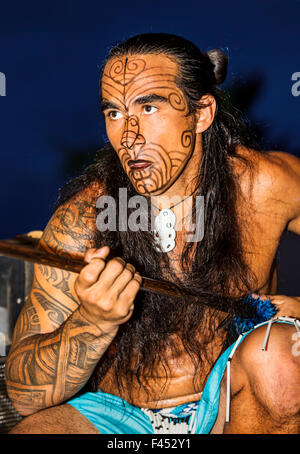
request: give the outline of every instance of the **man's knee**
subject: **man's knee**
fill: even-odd
[[[93,424],[71,406],[67,404],[65,404],[58,406],[49,408],[26,417],[9,432],[11,434],[86,434],[99,433]]]
[[[293,348],[294,340],[294,335],[298,331],[291,325],[274,323],[268,336],[266,325],[259,328],[245,338],[240,347],[239,352],[240,363],[247,375],[250,386],[254,394],[269,411],[277,417],[287,417],[299,414],[300,410],[300,357],[294,354]]]

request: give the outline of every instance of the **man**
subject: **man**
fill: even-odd
[[[33,288],[16,325],[13,342],[6,367],[7,389],[15,407],[25,418],[11,433],[160,433],[178,432],[178,424],[195,433],[300,433],[300,359],[295,346],[296,318],[291,318],[289,323],[274,323],[266,338],[266,324],[256,328],[235,345],[236,336],[232,335],[236,302],[253,292],[272,295],[272,301],[280,310],[276,315],[299,317],[299,299],[276,295],[275,253],[284,228],[300,234],[300,162],[296,157],[282,153],[261,153],[253,147],[249,133],[218,87],[225,78],[227,59],[219,50],[203,54],[193,44],[173,35],[151,34],[134,37],[114,48],[104,66],[101,83],[101,100],[109,141],[97,163],[67,186],[43,235],[39,246],[52,253],[84,258],[87,264],[79,275],[43,266],[36,266]],[[129,197],[140,195],[151,201],[151,212],[155,217],[155,230],[149,228],[150,213],[147,217],[147,228],[133,231],[125,227],[119,198],[119,188],[126,188]],[[188,298],[180,301],[140,291],[141,275],[175,282],[199,297],[198,304]],[[117,227],[105,230],[96,210],[103,196],[111,196],[117,205]],[[191,226],[195,218],[195,195],[204,197],[204,237],[188,240]],[[77,394],[88,383],[92,392]],[[160,221],[165,212],[169,216],[167,224]],[[183,211],[184,202],[189,202],[187,211]],[[188,216],[190,223],[182,222]]]

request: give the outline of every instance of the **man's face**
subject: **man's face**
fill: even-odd
[[[164,193],[177,179],[185,167],[194,150],[195,134],[195,121],[193,115],[187,116],[188,110],[187,102],[183,93],[176,84],[177,64],[164,55],[136,55],[110,59],[106,65],[102,79],[101,90],[102,109],[105,115],[107,134],[112,145],[118,154],[121,163],[137,192],[144,195],[158,195]]]

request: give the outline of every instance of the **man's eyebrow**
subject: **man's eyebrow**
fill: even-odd
[[[143,105],[144,104],[150,103],[156,101],[164,102],[168,102],[167,98],[160,95],[154,94],[147,94],[149,95],[144,95],[139,97],[133,101],[133,104]],[[112,102],[107,100],[103,100],[102,102],[101,100],[101,110],[104,111],[108,109],[114,109],[118,110],[121,108]]]
[[[165,97],[155,94],[150,94],[142,96],[141,96],[134,100],[133,103],[134,104],[138,104],[140,105],[150,103],[157,101],[164,102],[168,102],[168,99]]]
[[[119,110],[119,107],[113,103],[109,101],[105,100],[104,100],[102,101],[101,102],[101,110],[103,111],[109,109],[114,109]]]

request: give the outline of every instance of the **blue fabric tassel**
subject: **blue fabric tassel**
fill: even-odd
[[[278,310],[273,303],[269,300],[263,300],[259,297],[255,297],[248,295],[243,301],[247,304],[251,305],[256,311],[256,316],[253,318],[244,318],[237,316],[234,317],[234,328],[237,335],[239,335],[252,329],[258,324],[268,320],[275,316]]]

